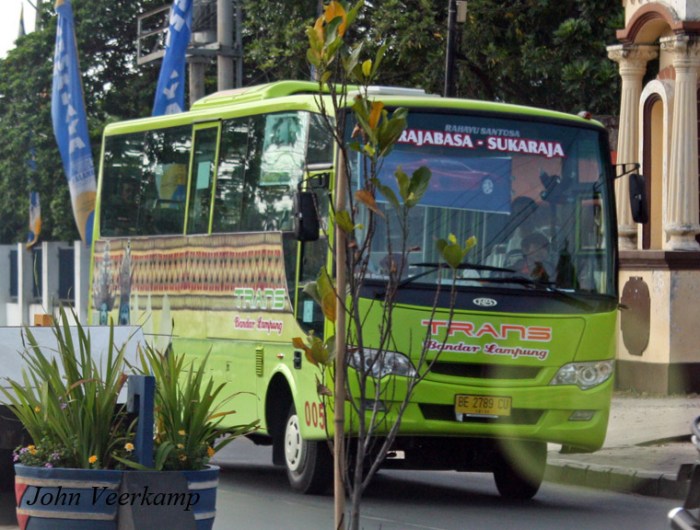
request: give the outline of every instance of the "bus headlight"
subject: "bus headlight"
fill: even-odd
[[[602,361],[569,363],[561,367],[550,383],[552,385],[575,385],[584,390],[594,387],[603,383],[612,377],[614,370],[614,360]]]
[[[364,348],[364,368],[372,377],[380,379],[388,375],[396,375],[400,376],[413,377],[417,375],[416,371],[408,357],[400,353],[391,351],[386,351],[380,352],[374,349]],[[354,351],[349,358],[349,365],[355,369],[361,372],[362,361],[362,357],[359,351]]]

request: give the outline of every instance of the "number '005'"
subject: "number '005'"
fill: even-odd
[[[323,403],[305,401],[305,419],[306,425],[316,427],[321,429],[325,429],[325,412]]]

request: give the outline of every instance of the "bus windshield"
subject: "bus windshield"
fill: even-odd
[[[398,215],[379,192],[376,197],[385,217],[375,216],[377,226],[388,224],[386,237],[373,237],[368,278],[386,278],[391,256],[408,256],[401,268],[404,283],[433,283],[449,279],[440,264],[436,241],[453,233],[463,245],[467,237],[476,236],[477,243],[458,272],[459,285],[520,289],[540,285],[574,292],[614,295],[614,257],[611,242],[612,191],[607,176],[605,144],[598,130],[544,121],[505,119],[493,116],[428,113],[410,110],[408,125],[397,144],[379,168],[378,179],[398,193],[394,173],[399,169],[409,175],[423,165],[431,170],[430,184],[419,205],[411,209],[407,221],[408,236],[403,250]],[[365,179],[358,160],[353,160],[353,174]]]

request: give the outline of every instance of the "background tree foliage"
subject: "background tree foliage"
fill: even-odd
[[[618,114],[619,78],[615,64],[606,57],[605,45],[616,42],[614,31],[624,26],[622,6],[603,0],[468,0],[468,22],[458,26],[458,54],[456,78],[457,96],[542,106],[570,112],[585,109],[600,115]],[[43,223],[42,237],[47,240],[72,240],[77,238],[66,181],[51,127],[50,102],[56,15],[49,1],[42,12],[43,30],[25,35],[0,65],[0,244],[24,241],[27,229],[29,190],[41,193]],[[169,4],[171,0],[133,0],[129,2],[106,2],[102,0],[72,0],[93,152],[97,162],[102,128],[111,121],[150,115],[159,64],[136,66],[136,14]],[[369,0],[358,25],[370,48],[386,43],[388,50],[379,82],[390,85],[419,86],[433,93],[443,93],[448,0]],[[300,29],[312,24],[319,10],[319,0],[243,0],[244,83],[248,85],[290,78],[309,79],[312,74],[305,58],[306,38]]]
[[[56,19],[52,2],[46,2],[41,16],[43,29],[26,35],[18,40],[16,48],[10,51],[5,59],[0,59],[0,197],[0,243],[22,242],[27,236],[29,191],[40,192],[43,224],[41,237],[46,240],[73,240],[79,238],[73,218],[68,187],[53,133],[51,118],[51,91]],[[105,124],[111,121],[150,114],[158,71],[154,66],[137,68],[135,60],[136,15],[142,11],[161,6],[164,0],[144,0],[137,2],[105,2],[101,0],[73,0],[73,7],[88,122],[95,160],[99,154],[100,136]]]
[[[300,29],[312,24],[317,15],[318,0],[287,0],[283,2],[276,1],[242,0],[244,23],[243,33],[244,47],[244,76],[246,85],[252,85],[284,79],[309,79],[311,74],[306,59],[307,42],[304,33]]]
[[[596,114],[617,114],[619,102],[619,77],[615,63],[607,59],[605,45],[616,43],[615,30],[624,26],[622,5],[604,0],[513,0],[509,2],[499,2],[491,0],[469,0],[468,19],[461,29],[458,93],[464,96],[546,107],[569,112],[576,112],[585,109]]]

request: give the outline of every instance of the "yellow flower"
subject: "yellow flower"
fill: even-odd
[[[182,429],[178,431],[178,433],[180,436],[184,436],[186,435],[186,431],[183,429]]]
[[[29,445],[28,447],[27,445],[27,450],[30,454],[35,455],[37,451],[34,445]]]
[[[183,462],[187,460],[187,455],[183,454],[182,454],[179,457],[178,456],[179,460]]]
[[[127,443],[124,445],[124,449],[128,452],[132,452],[134,449],[134,445],[131,443]]]
[[[176,445],[178,446],[177,447],[180,449],[184,449],[184,444],[180,443]]]
[[[95,455],[91,455],[88,460],[89,463],[91,464],[95,464],[97,461],[97,456]]]
[[[34,410],[37,414],[38,413],[41,411],[41,407],[37,405],[38,406],[35,406]]]
[[[210,446],[208,446],[207,449],[207,453],[210,458],[213,457],[216,451]]]

